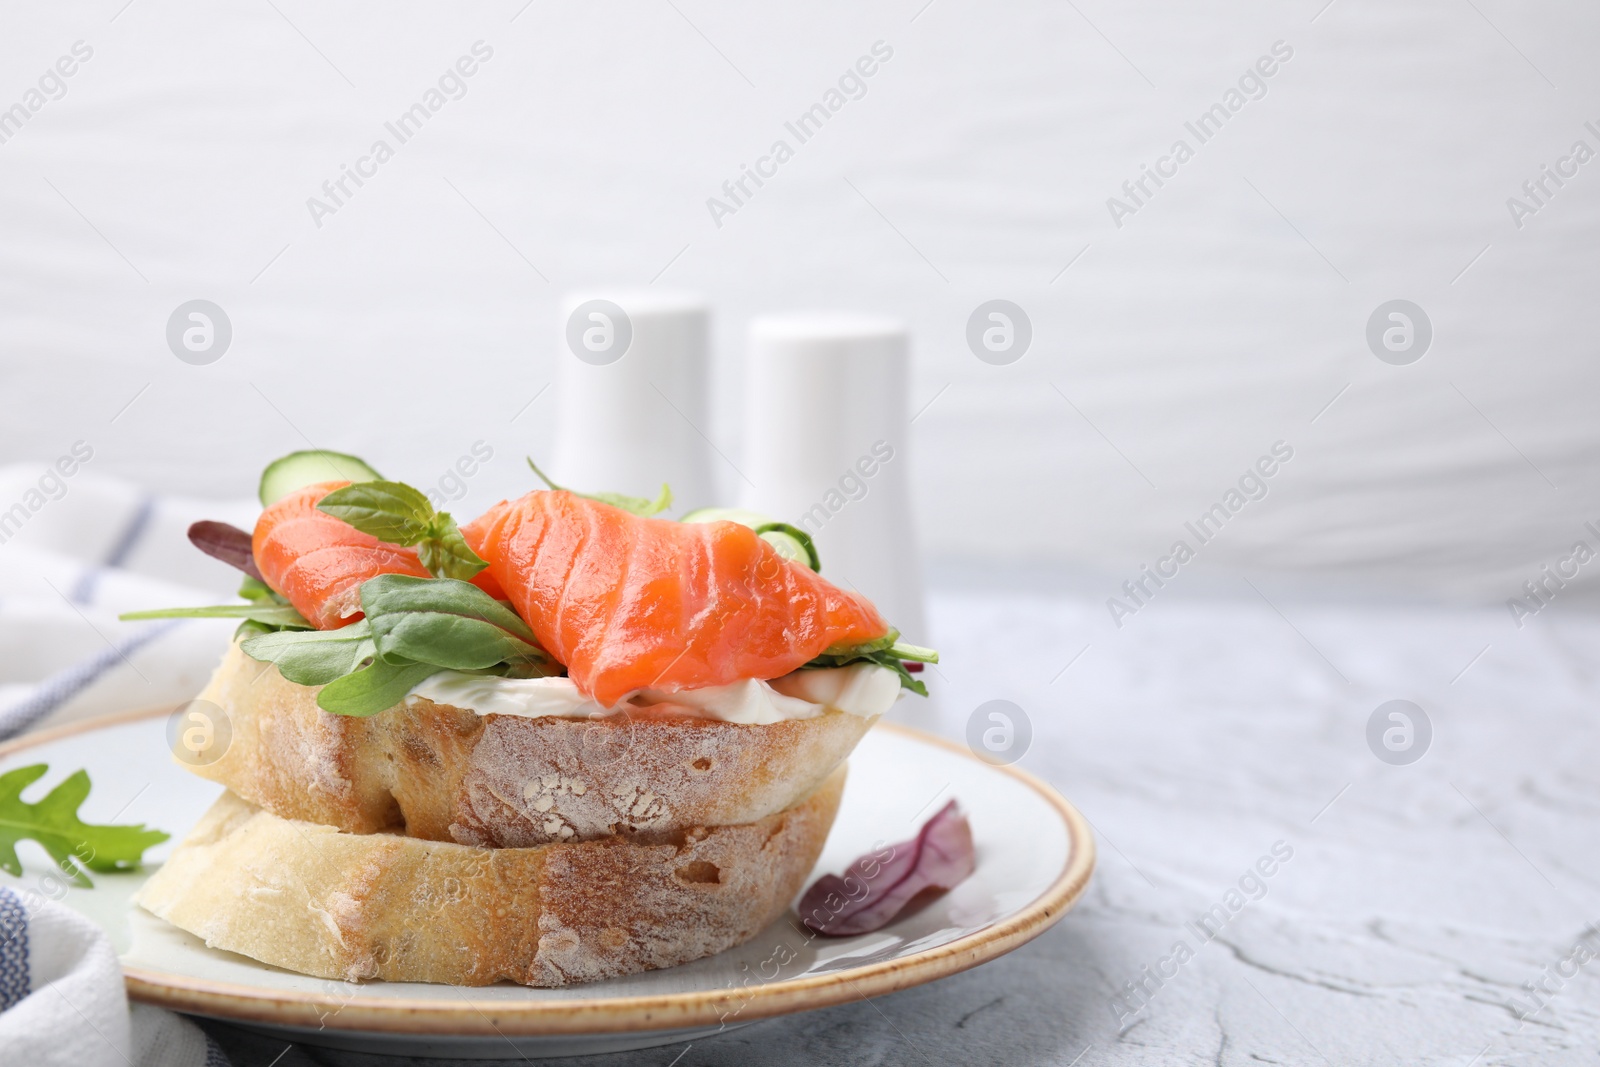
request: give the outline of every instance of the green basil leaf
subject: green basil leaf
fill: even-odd
[[[276,665],[283,677],[298,684],[310,686],[326,685],[365,666],[376,656],[369,621],[362,620],[337,630],[269,633],[248,638],[242,645],[243,651],[254,659]]]
[[[312,625],[291,606],[271,604],[250,603],[237,605],[218,605],[198,607],[161,609],[119,614],[118,619],[126,621],[179,618],[241,618],[276,627],[303,629],[312,629]]]
[[[364,612],[370,620],[381,616],[409,612],[436,612],[466,616],[490,623],[535,646],[538,639],[524,621],[509,607],[468,582],[450,579],[426,579],[403,575],[386,574],[377,576],[363,583],[360,592]]]
[[[448,513],[438,513],[432,522],[430,535],[418,543],[419,558],[425,568],[437,578],[469,580],[489,565],[472,550],[463,537],[456,523]]]
[[[549,479],[537,466],[530,457],[525,457],[529,466],[549,489],[570,492],[577,496],[602,502],[641,517],[651,517],[661,513],[671,506],[673,500],[670,486],[664,482],[655,500],[611,492],[583,493],[558,485]]]
[[[421,579],[399,575],[380,575],[362,584],[361,599],[379,657],[385,660],[411,660],[459,670],[485,669],[505,661],[546,659],[531,629],[514,612],[470,583],[452,579]]]
[[[400,663],[386,661],[380,658],[363,668],[327,684],[318,692],[317,703],[322,709],[334,714],[364,717],[379,713],[400,703],[415,685],[445,669],[432,664],[406,662]]]
[[[328,494],[318,505],[319,509],[350,524],[361,531],[391,544],[417,547],[420,562],[435,577],[467,580],[488,566],[466,543],[456,523],[448,513],[436,513],[425,494],[401,482],[374,481],[354,484]]]
[[[509,660],[537,656],[537,648],[482,620],[442,613],[407,612],[376,617],[374,621],[374,640],[380,657],[390,660],[421,660],[454,670],[470,670],[487,668]]]
[[[404,483],[392,481],[372,481],[353,484],[328,494],[317,505],[318,509],[347,523],[364,533],[389,543],[404,546],[415,545],[430,534],[435,513],[432,505],[423,493]]]

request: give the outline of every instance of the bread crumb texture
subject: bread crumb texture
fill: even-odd
[[[504,980],[541,988],[581,983],[685,963],[748,940],[786,911],[815,863],[837,810],[845,773],[842,765],[797,805],[747,824],[694,827],[653,840],[624,836],[491,849],[385,833],[348,833],[326,825],[280,818],[230,793],[224,794],[138,894],[139,905],[215,947],[308,975],[339,980],[377,979],[477,986]],[[585,780],[579,773],[553,772],[508,794],[532,805],[542,797],[581,799],[598,791],[591,780],[581,794],[566,783]],[[632,794],[628,808],[649,811],[654,801],[644,789]]]
[[[422,699],[364,719],[330,715],[315,705],[317,689],[292,683],[233,647],[201,697],[225,709],[234,733],[230,747],[216,763],[192,769],[273,814],[362,834],[388,830],[423,839],[498,848],[525,848],[547,843],[594,841],[621,835],[645,844],[672,840],[691,827],[749,824],[799,804],[842,764],[871,722],[837,710],[809,719],[753,726],[660,714],[590,720],[488,716]]]

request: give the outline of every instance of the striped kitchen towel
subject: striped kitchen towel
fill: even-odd
[[[107,936],[98,926],[63,905],[34,894],[0,887],[0,1062],[31,1067],[229,1067],[229,1060],[217,1045],[194,1024],[169,1011],[127,1002],[120,966]]]
[[[192,698],[202,687],[225,648],[235,624],[222,619],[119,623],[117,613],[147,608],[230,602],[238,585],[238,573],[190,547],[184,533],[191,522],[207,517],[251,528],[258,509],[252,500],[212,501],[148,494],[132,484],[94,472],[92,461],[60,462],[0,465],[0,740],[31,729],[122,710],[179,702]]]

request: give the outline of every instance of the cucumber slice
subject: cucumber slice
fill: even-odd
[[[382,476],[359,458],[338,452],[315,450],[307,450],[292,453],[270,463],[263,472],[259,487],[259,497],[263,506],[269,506],[297,489],[320,482],[339,480],[358,482],[382,480]]]
[[[820,560],[812,538],[804,531],[790,524],[777,522],[769,522],[755,528],[757,533],[780,553],[787,558],[804,564],[814,571],[820,571]]]
[[[689,523],[706,523],[718,521],[731,521],[753,529],[773,522],[768,516],[746,509],[730,507],[706,507],[687,512],[679,521]]]
[[[820,571],[820,561],[812,538],[804,531],[788,523],[775,522],[765,515],[748,509],[729,507],[708,507],[694,510],[682,516],[679,521],[689,523],[707,523],[719,521],[731,521],[751,528],[786,558],[804,564],[815,571]]]

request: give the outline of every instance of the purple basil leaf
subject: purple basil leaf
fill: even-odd
[[[204,520],[192,524],[188,530],[188,537],[192,544],[206,554],[232,566],[259,581],[264,581],[254,561],[251,534],[229,524],[217,521]]]
[[[850,865],[843,875],[824,875],[803,896],[798,907],[803,923],[811,930],[828,936],[848,936],[877,930],[894,920],[916,896],[929,890],[950,891],[973,872],[976,862],[970,826],[953,799],[923,825],[916,838],[865,854]]]

